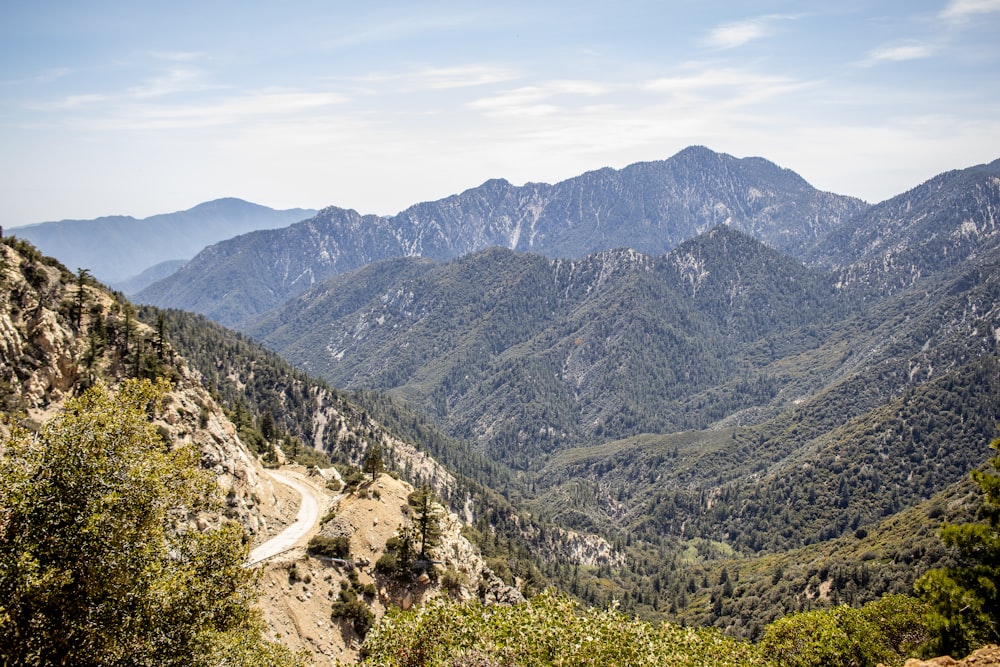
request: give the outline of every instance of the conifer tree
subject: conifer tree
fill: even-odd
[[[932,624],[936,637],[932,652],[943,654],[963,655],[982,645],[1000,641],[1000,476],[983,470],[974,470],[971,475],[985,495],[980,513],[987,523],[946,524],[941,531],[942,541],[957,552],[958,566],[929,571],[915,583],[916,592],[933,606]],[[989,460],[995,470],[1000,470],[1000,453]],[[992,448],[1000,452],[1000,437],[989,443]]]
[[[435,501],[434,494],[429,485],[425,484],[409,495],[408,502],[414,511],[413,522],[420,544],[419,556],[420,560],[428,560],[427,550],[436,545],[441,533],[440,528],[440,516]]]

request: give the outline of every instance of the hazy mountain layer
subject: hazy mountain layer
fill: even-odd
[[[41,223],[15,228],[11,233],[32,243],[43,252],[54,257],[73,270],[79,267],[87,269],[96,277],[106,283],[125,281],[162,262],[190,259],[206,246],[253,230],[279,228],[312,216],[316,212],[308,209],[276,210],[241,200],[230,198],[203,203],[187,210],[140,219],[127,216],[111,216],[88,220],[67,220]]]

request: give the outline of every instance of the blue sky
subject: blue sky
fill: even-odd
[[[694,143],[740,157],[762,156],[797,172],[818,188],[880,202],[942,172],[1000,158],[1000,0],[786,2],[782,1],[709,2],[689,0],[590,2],[205,2],[38,2],[3,2],[0,15],[0,226],[123,213],[140,217],[188,208],[202,201],[231,195],[277,208],[339,206],[382,215],[473,187],[490,178],[554,182],[597,168],[663,159]]]

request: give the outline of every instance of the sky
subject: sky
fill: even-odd
[[[237,197],[276,208],[336,206],[385,215],[469,189],[491,178],[554,183],[591,170],[668,158],[689,145],[702,145],[737,157],[760,156],[795,171],[817,188],[877,202],[903,192],[940,173],[1000,159],[1000,0],[839,0],[835,2],[660,0],[489,2],[294,1],[37,1],[0,4],[0,226],[109,215],[147,216],[181,210],[220,197]]]

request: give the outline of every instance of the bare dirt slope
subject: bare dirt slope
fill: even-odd
[[[451,570],[464,585],[445,593],[437,580],[399,583],[376,573],[374,565],[384,552],[385,542],[396,534],[399,527],[410,520],[407,497],[414,489],[408,484],[383,473],[375,482],[364,485],[354,494],[341,495],[326,488],[326,480],[316,473],[285,467],[282,471],[309,485],[319,498],[325,520],[300,541],[297,547],[273,557],[265,563],[262,584],[261,606],[267,620],[280,640],[291,648],[309,653],[315,666],[332,665],[338,660],[348,662],[356,659],[361,640],[349,622],[331,619],[331,607],[338,598],[342,583],[356,577],[358,585],[372,584],[377,594],[362,598],[378,620],[391,605],[408,608],[436,595],[447,594],[462,598],[473,597],[484,581],[490,590],[498,591],[497,599],[514,602],[520,598],[516,591],[507,588],[486,568],[476,548],[460,535],[462,524],[455,515],[442,513],[442,536],[439,544],[431,553],[439,573]],[[306,555],[305,545],[309,538],[319,532],[329,537],[346,536],[350,538],[350,559],[355,566]]]

